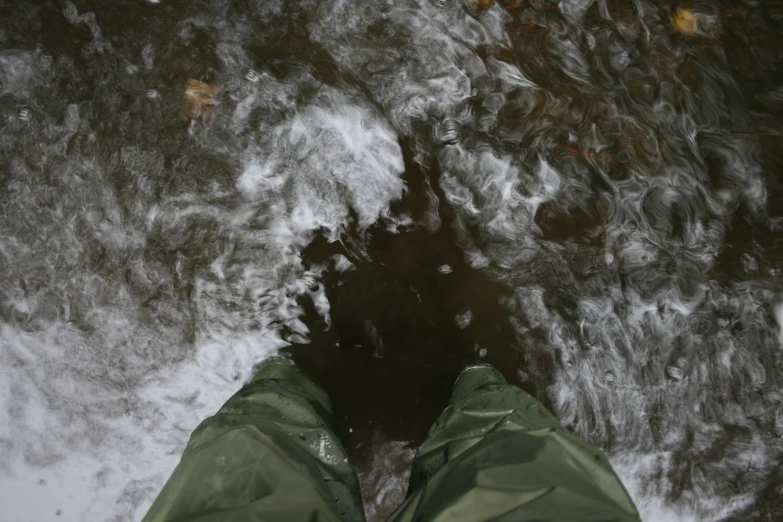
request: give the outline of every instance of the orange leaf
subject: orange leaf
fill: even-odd
[[[184,90],[185,100],[180,115],[183,120],[190,120],[200,117],[205,118],[209,117],[216,102],[215,97],[226,90],[222,87],[208,84],[193,78],[188,78],[185,84]]]
[[[672,20],[672,25],[675,30],[683,35],[690,36],[696,34],[699,29],[699,23],[696,15],[691,9],[679,8],[674,14]]]

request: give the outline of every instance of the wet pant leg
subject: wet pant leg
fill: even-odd
[[[331,406],[327,394],[307,378],[287,359],[273,359],[264,363],[250,382],[228,400],[216,414],[202,422],[193,433],[180,462],[146,515],[144,522],[196,521],[200,522],[263,521],[364,521],[357,476],[347,461],[347,454],[331,425]]]
[[[458,379],[449,405],[432,427],[426,440],[418,451],[413,467],[408,498],[388,520],[395,522],[499,521],[639,521],[637,510],[603,453],[566,430],[536,399],[517,387],[508,384],[499,372],[486,364],[466,369]]]

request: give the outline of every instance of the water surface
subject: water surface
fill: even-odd
[[[24,520],[140,520],[175,465],[192,429],[249,379],[253,365],[278,352],[288,353],[330,391],[345,440],[362,477],[369,517],[376,520],[401,498],[412,451],[448,399],[451,384],[463,365],[486,359],[545,403],[567,427],[606,451],[646,520],[773,520],[783,517],[783,409],[782,198],[783,5],[775,1],[667,3],[642,0],[582,0],[462,3],[455,0],[10,1],[0,5],[0,457],[0,518]],[[189,78],[208,87],[186,99]]]

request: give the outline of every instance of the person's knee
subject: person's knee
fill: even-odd
[[[454,404],[472,392],[482,387],[490,385],[507,385],[508,383],[501,373],[489,364],[483,363],[465,368],[458,377],[455,383],[450,403]]]

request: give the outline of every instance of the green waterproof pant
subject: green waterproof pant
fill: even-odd
[[[537,400],[515,386],[509,385],[497,371],[486,365],[467,368],[458,379],[449,405],[434,424],[415,458],[408,497],[389,519],[394,522],[497,521],[636,521],[640,518],[626,491],[602,453],[566,430]],[[285,359],[273,359],[263,364],[251,382],[229,399],[216,415],[205,420],[192,434],[181,461],[144,518],[145,522],[201,521],[364,521],[358,481],[331,424],[331,407],[327,394]]]

